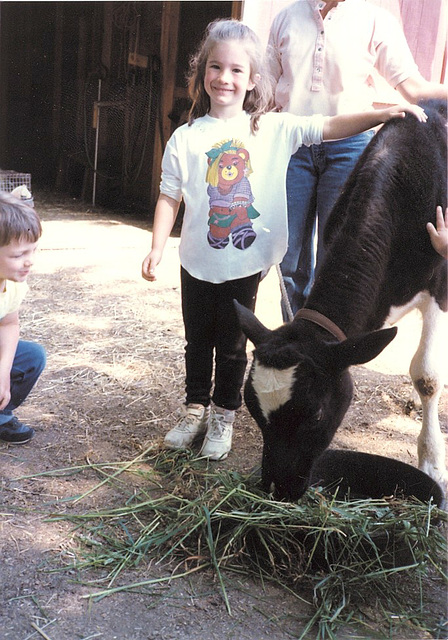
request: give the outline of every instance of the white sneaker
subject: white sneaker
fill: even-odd
[[[222,460],[226,458],[231,449],[233,426],[235,411],[229,410],[219,407],[214,407],[211,413],[210,423],[200,453],[200,455],[210,458],[212,460]]]
[[[178,424],[167,433],[164,440],[165,447],[172,449],[184,449],[189,447],[197,437],[203,435],[208,428],[210,416],[210,407],[205,407],[200,404],[190,404],[181,406],[182,416]]]

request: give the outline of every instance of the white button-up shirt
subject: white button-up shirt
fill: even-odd
[[[271,27],[268,50],[273,76],[277,83],[275,94],[276,105],[279,110],[292,112],[298,115],[311,115],[317,113],[330,116],[345,113],[364,111],[372,108],[372,104],[376,97],[372,73],[375,68],[393,88],[417,72],[417,68],[400,25],[392,14],[363,0],[345,0],[332,9],[323,20],[320,9],[323,4],[320,0],[298,0],[279,13],[274,19]]]

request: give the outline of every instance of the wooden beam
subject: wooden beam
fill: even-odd
[[[76,135],[78,139],[82,139],[84,132],[84,89],[87,73],[87,49],[88,45],[87,36],[87,22],[85,17],[80,17],[78,25],[78,40],[77,55],[76,78],[76,93],[77,97],[76,108]]]
[[[8,135],[9,130],[8,123],[9,84],[10,80],[8,72],[7,60],[10,65],[10,58],[9,53],[11,49],[11,44],[9,41],[9,29],[4,27],[8,25],[10,18],[8,17],[4,20],[8,10],[4,5],[0,10],[0,22],[1,20],[1,13],[3,10],[3,27],[0,31],[0,75],[2,87],[0,98],[0,166],[6,170],[9,164],[8,151],[8,146],[9,142]]]
[[[162,118],[164,143],[166,143],[171,134],[171,129],[172,123],[168,116],[172,108],[175,88],[179,28],[180,8],[180,2],[175,1],[165,3],[162,21],[161,46],[161,54],[163,78],[162,95]]]
[[[56,3],[55,29],[54,48],[53,84],[52,124],[52,133],[53,149],[56,154],[59,148],[61,131],[60,132],[61,112],[62,90],[62,77],[63,23],[63,9],[60,3]]]
[[[163,152],[163,147],[170,137],[172,124],[168,116],[172,108],[174,98],[176,74],[177,50],[180,10],[180,1],[164,2],[163,9],[160,48],[160,55],[162,67],[162,86],[160,98],[161,102],[160,116],[162,120],[161,126],[156,129],[154,145],[153,164],[151,182],[151,207],[155,206],[158,196],[161,171],[161,163]],[[161,139],[160,128],[162,132],[163,140]]]
[[[244,0],[234,0],[232,3],[232,10],[231,17],[238,20],[242,18],[244,7]]]

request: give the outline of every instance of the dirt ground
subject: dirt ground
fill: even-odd
[[[18,448],[0,443],[2,509],[0,535],[2,606],[0,610],[0,639],[11,640],[85,640],[96,638],[104,640],[199,639],[274,640],[298,637],[311,607],[279,588],[240,576],[229,578],[228,589],[233,616],[228,614],[211,575],[204,573],[151,590],[118,593],[98,601],[89,598],[100,586],[104,570],[61,570],[74,562],[77,550],[71,522],[51,519],[50,515],[116,505],[132,492],[136,479],[126,477],[114,490],[109,485],[73,505],[71,499],[98,484],[98,473],[86,468],[88,464],[132,460],[153,441],[160,441],[174,420],[183,396],[183,329],[181,320],[177,249],[178,237],[170,238],[156,284],[150,285],[140,277],[140,265],[150,246],[149,224],[105,211],[90,211],[85,204],[44,194],[35,194],[36,207],[43,219],[44,231],[34,269],[29,279],[30,291],[21,311],[22,336],[45,344],[49,362],[34,392],[16,415],[37,430],[33,442]],[[411,315],[400,322],[397,339],[375,361],[354,370],[355,398],[333,445],[387,455],[416,466],[416,441],[422,419],[418,411],[405,411],[412,387],[406,371],[418,343],[420,322],[418,315]],[[247,471],[260,461],[261,436],[244,407],[239,413],[232,452],[222,467]],[[261,285],[256,315],[267,325],[275,328],[280,322],[278,278],[273,270]],[[439,583],[425,585],[425,605],[435,618],[444,618],[446,597]],[[123,573],[120,581],[132,583],[163,574],[166,568],[148,563]],[[446,388],[440,410],[443,429],[447,434],[448,392]],[[69,468],[82,465],[84,469],[52,476],[38,475],[51,470]],[[407,635],[418,639],[431,636]]]

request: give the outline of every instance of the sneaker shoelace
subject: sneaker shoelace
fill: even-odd
[[[215,413],[212,418],[212,426],[210,435],[213,436],[222,437],[225,433],[225,432],[229,430],[230,426],[225,420],[225,415]]]
[[[178,425],[177,428],[178,431],[188,431],[189,426],[196,426],[197,421],[203,419],[195,415],[188,412],[184,414],[183,418]]]

